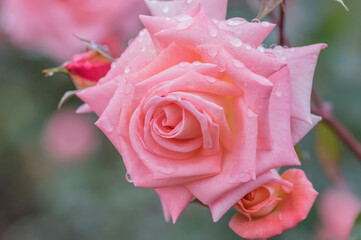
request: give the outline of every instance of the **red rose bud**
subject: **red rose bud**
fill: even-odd
[[[93,50],[80,54],[74,55],[71,62],[65,65],[65,68],[68,72],[73,81],[73,82],[77,89],[84,89],[96,85],[99,80],[107,74],[111,67],[111,61],[107,58],[95,50]]]

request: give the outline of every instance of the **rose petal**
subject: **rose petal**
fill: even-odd
[[[290,169],[282,174],[282,178],[293,183],[293,188],[291,192],[283,197],[282,201],[276,208],[274,212],[264,217],[250,221],[248,218],[241,214],[234,215],[229,223],[229,227],[239,235],[244,238],[251,239],[263,239],[271,237],[281,233],[287,229],[294,228],[298,223],[306,218],[318,194],[313,188],[303,171],[298,169]]]

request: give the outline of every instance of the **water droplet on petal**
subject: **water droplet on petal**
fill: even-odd
[[[128,40],[128,46],[131,45],[134,40],[134,38],[132,38]]]
[[[251,46],[247,44],[245,47],[247,50],[251,50]]]
[[[192,64],[196,66],[202,65],[201,64],[201,62],[197,61],[194,61]]]
[[[130,72],[130,67],[128,65],[126,68],[125,66],[124,73],[126,73],[126,74]]]
[[[208,53],[211,57],[215,57],[218,53],[218,49],[214,47],[208,49]]]
[[[272,49],[276,48],[278,46],[275,44],[271,44],[270,47]]]
[[[230,26],[237,26],[243,23],[245,21],[243,21],[239,19],[230,19],[225,22]]]
[[[282,91],[280,87],[279,86],[276,88],[276,92],[275,93],[277,97],[281,97],[282,95]]]
[[[169,7],[165,6],[162,11],[164,12],[162,13],[168,13],[169,11]]]
[[[177,26],[177,28],[181,30],[189,28],[194,22],[194,21],[193,17],[192,19],[186,21],[180,22]]]
[[[254,117],[255,114],[254,113],[251,109],[248,109],[247,115],[249,115],[247,116],[251,118]]]
[[[273,61],[273,66],[275,70],[276,70],[280,69],[281,65],[281,62],[276,60],[277,61]]]
[[[190,4],[191,4],[193,0],[187,0],[187,3]]]
[[[181,62],[179,65],[179,67],[186,67],[190,64],[187,62]]]
[[[239,47],[242,46],[243,43],[242,42],[239,38],[233,37],[232,36],[229,40],[229,43],[235,47]]]
[[[101,121],[102,126],[103,130],[105,130],[107,132],[112,132],[113,130],[113,126],[109,119],[105,116],[104,116]]]
[[[266,21],[262,21],[264,22],[261,22],[261,26],[265,27],[269,27],[270,25],[270,23]]]
[[[166,165],[162,165],[164,166],[159,167],[158,171],[161,173],[169,175],[170,174],[172,174],[176,172],[176,169],[173,168]]]
[[[233,65],[237,68],[244,68],[245,66],[242,62],[236,59],[233,60]]]
[[[177,21],[181,22],[189,20],[193,19],[192,18],[192,17],[188,15],[184,15],[180,16],[177,16],[176,19]]]
[[[254,20],[253,18],[251,22],[254,23],[260,23],[260,20],[256,18]]]
[[[262,46],[260,46],[256,49],[259,51],[263,53],[265,52],[265,48]]]
[[[208,29],[210,36],[215,37],[217,36],[218,32],[216,28],[210,25],[209,24]]]
[[[195,84],[193,80],[188,80],[187,84],[189,88],[194,88],[195,86]]]
[[[147,49],[146,45],[145,47],[144,45],[141,50],[141,52],[145,52]]]
[[[129,173],[127,172],[125,176],[126,181],[130,183],[132,183],[133,182]]]
[[[207,81],[212,83],[216,82],[217,79],[213,77],[208,76],[204,76]]]

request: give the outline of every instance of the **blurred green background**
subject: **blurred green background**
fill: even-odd
[[[0,48],[0,239],[9,240],[51,240],[148,239],[166,240],[171,239],[240,239],[227,227],[232,211],[226,215],[217,223],[212,222],[209,209],[191,203],[184,211],[175,225],[164,221],[160,202],[154,191],[146,189],[137,189],[125,180],[125,170],[120,156],[108,140],[96,129],[101,139],[101,145],[93,155],[75,163],[63,163],[49,156],[42,145],[42,136],[46,122],[52,113],[56,112],[57,104],[64,92],[74,88],[69,78],[64,75],[58,75],[51,78],[45,78],[40,70],[57,65],[42,56],[20,51],[3,42]],[[344,0],[352,12],[347,13],[341,5],[331,0],[288,1],[286,20],[286,32],[294,46],[298,46],[322,42],[326,43],[330,46],[321,53],[315,76],[315,83],[323,99],[332,103],[335,114],[351,131],[361,141],[361,29],[360,25],[361,1],[353,0]],[[330,184],[318,162],[315,152],[314,130],[299,145],[304,158],[302,167],[317,190],[322,193]],[[361,163],[343,145],[341,168],[354,193],[361,196]],[[314,207],[306,220],[301,223],[294,229],[272,239],[311,239],[318,225],[318,217]],[[229,4],[228,17],[243,17],[251,21],[257,14],[257,9],[252,8],[243,0],[231,0]],[[267,44],[276,43],[278,34],[276,28],[266,42]],[[74,99],[64,105],[76,107],[81,103]],[[95,116],[90,115],[91,120],[95,123]]]

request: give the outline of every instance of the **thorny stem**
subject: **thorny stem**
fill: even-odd
[[[344,143],[346,144],[359,160],[361,163],[361,145],[358,141],[344,125],[335,117],[333,113],[332,108],[329,104],[323,101],[314,86],[312,89],[312,98],[313,100],[312,113],[316,114],[322,117],[324,122],[330,126]],[[284,27],[285,19],[285,4],[286,0],[283,1],[283,6],[281,6],[279,26],[280,33],[279,44],[283,46],[283,45],[287,44],[289,47],[290,45],[285,37]]]

